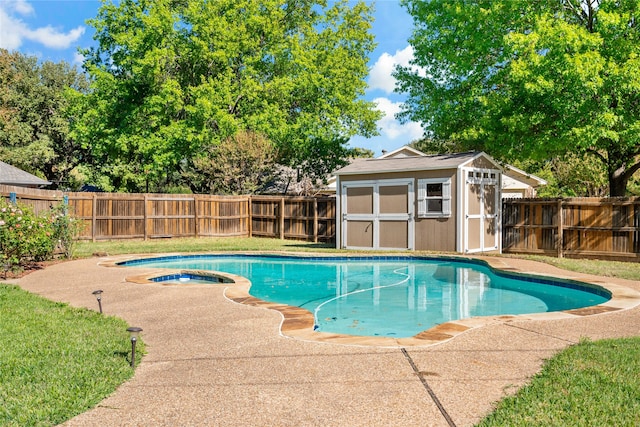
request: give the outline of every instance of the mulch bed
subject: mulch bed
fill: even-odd
[[[0,270],[0,280],[4,280],[15,279],[23,277],[35,271],[41,270],[48,266],[62,262],[66,261],[66,259],[56,259],[47,261],[39,262],[33,262],[23,266],[19,269],[6,271]]]

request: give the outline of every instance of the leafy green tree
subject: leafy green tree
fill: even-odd
[[[450,140],[429,137],[425,137],[418,140],[413,141],[408,145],[426,154],[437,154],[450,153],[464,151],[465,147]]]
[[[69,135],[69,113],[74,93],[86,91],[88,84],[84,75],[64,61],[59,63],[47,62],[39,63],[36,57],[26,56],[18,52],[10,52],[4,49],[0,49],[0,129],[0,159],[15,166],[56,183],[69,181],[71,171],[82,161],[86,153]]]
[[[433,138],[451,141],[466,148],[481,149],[507,161],[517,158],[550,159],[570,152],[580,156],[588,154],[600,160],[605,167],[611,196],[624,196],[629,179],[640,167],[640,3],[636,0],[569,0],[547,1],[510,0],[506,1],[480,0],[402,0],[412,17],[415,25],[410,42],[414,49],[415,58],[411,66],[397,69],[398,90],[409,93],[403,118],[422,122]]]
[[[302,178],[307,178],[313,182],[317,181],[324,182],[333,171],[348,164],[348,158],[352,156],[353,149],[347,148],[348,138],[344,137],[323,138],[321,137],[311,137],[303,147],[300,158],[292,166],[297,170],[299,182]]]
[[[570,152],[563,156],[539,162],[530,160],[512,162],[514,166],[546,180],[548,184],[537,189],[537,197],[605,197],[608,189],[607,175],[603,164],[594,157],[579,157]]]
[[[262,188],[273,176],[275,168],[275,151],[272,143],[263,136],[252,132],[240,131],[235,135],[227,138],[215,146],[210,146],[194,159],[194,172],[190,183],[194,191],[198,193],[225,194],[253,194]]]
[[[366,87],[367,59],[374,46],[373,36],[369,33],[372,9],[363,2],[300,0],[180,0],[124,0],[117,2],[103,1],[97,17],[89,22],[96,30],[97,47],[85,51],[85,66],[93,81],[92,92],[86,99],[86,110],[74,126],[74,135],[90,147],[96,160],[94,167],[102,177],[105,188],[138,191],[149,181],[169,183],[188,170],[192,158],[244,130],[263,135],[274,144],[281,163],[292,165],[317,165],[314,145],[319,144],[321,156],[330,151],[324,145],[343,141],[356,134],[370,136],[377,132],[375,123],[379,115],[373,104],[361,99]]]
[[[584,157],[580,157],[568,152],[565,156],[556,158],[548,162],[542,171],[547,170],[552,174],[553,178],[550,182],[554,182],[558,189],[558,194],[553,196],[570,197],[606,197],[608,188],[607,183],[607,175],[603,163],[591,156]],[[543,197],[546,190],[542,189],[539,193]]]
[[[360,147],[355,147],[350,149],[349,153],[349,157],[352,158],[374,158],[375,154],[373,150]]]
[[[573,153],[568,153],[556,157],[540,160],[527,159],[521,160],[515,159],[509,164],[547,180],[547,184],[537,190],[538,197],[604,197],[607,193],[608,187],[607,174],[603,163],[593,156],[579,156]],[[457,145],[452,141],[424,138],[413,142],[409,145],[423,152],[436,154],[463,151],[465,147]],[[632,187],[630,192],[634,192]]]
[[[629,181],[627,189],[630,196],[640,196],[640,177],[636,174]]]

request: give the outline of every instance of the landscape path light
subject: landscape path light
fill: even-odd
[[[102,310],[101,299],[101,295],[103,292],[103,290],[96,290],[91,293],[96,297],[99,307],[99,311],[102,315],[103,312]]]
[[[135,351],[137,340],[139,335],[142,330],[140,327],[131,327],[127,328],[127,330],[130,334],[131,343],[132,347],[131,356],[131,367],[135,369]]]

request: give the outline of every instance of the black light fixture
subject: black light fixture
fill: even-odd
[[[140,327],[130,327],[126,329],[130,333],[132,349],[131,354],[131,367],[135,369],[135,353],[136,343],[139,335],[142,330]]]
[[[91,293],[96,297],[99,307],[99,311],[102,315],[103,312],[102,310],[101,299],[101,295],[103,292],[103,290],[96,290]]]

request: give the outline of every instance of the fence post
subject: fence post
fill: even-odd
[[[147,241],[148,237],[148,193],[145,193],[143,202],[144,206],[143,213],[143,225],[144,241]]]
[[[284,231],[285,223],[285,199],[283,196],[280,201],[280,211],[279,226],[280,224],[279,237],[280,239],[284,239],[284,235],[285,235]]]
[[[557,247],[557,258],[564,258],[563,247],[563,228],[564,230],[563,224],[563,220],[564,216],[563,211],[563,200],[560,198],[557,203],[557,216],[558,214],[557,223],[558,228],[557,235],[557,239],[556,243]]]
[[[63,204],[64,214],[65,216],[68,215],[69,207],[69,200],[68,195],[63,195]]]
[[[196,238],[200,237],[200,233],[199,214],[199,202],[198,204],[199,197],[198,195],[194,195],[193,201],[194,205],[194,222],[195,220],[194,228],[195,236]]]
[[[107,208],[106,213],[108,218],[107,219],[107,235],[110,239],[113,235],[114,216],[113,207],[114,202],[113,198],[109,198],[107,204]]]
[[[248,194],[247,199],[247,221],[248,221],[246,229],[248,232],[248,237],[253,237],[252,232],[252,196]]]
[[[97,211],[97,194],[93,192],[92,205],[92,242],[96,242],[96,235],[97,217],[96,219]]]
[[[313,203],[313,239],[314,243],[318,243],[318,199],[314,196]]]

